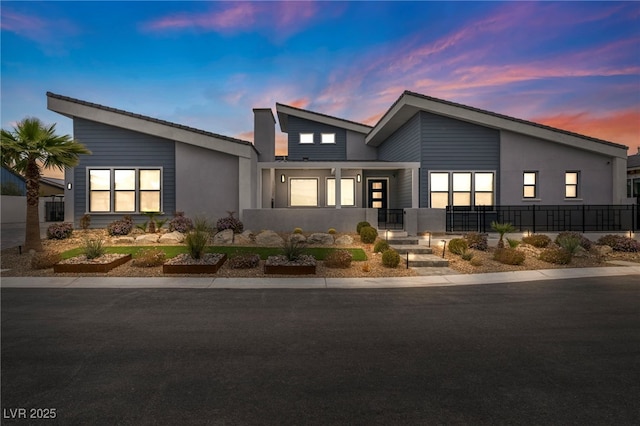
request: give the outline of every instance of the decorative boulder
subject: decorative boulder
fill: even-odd
[[[325,233],[315,233],[310,235],[307,239],[307,243],[310,244],[328,245],[332,245],[334,243],[334,239],[332,235]]]
[[[256,244],[263,246],[281,246],[285,241],[278,234],[273,231],[268,230],[260,233],[255,237]]]
[[[234,237],[234,244],[241,245],[246,245],[251,244],[252,240],[250,231],[248,234],[244,232],[240,234],[236,234]]]
[[[137,237],[136,236],[135,243],[138,244],[142,245],[149,244],[154,244],[158,243],[159,236],[156,234],[144,234]]]
[[[604,245],[596,245],[592,246],[591,251],[600,256],[605,256],[613,252],[613,250],[610,246]]]
[[[349,235],[344,235],[339,237],[335,240],[335,244],[340,245],[349,245],[353,244],[354,240],[352,239],[354,238]]]
[[[304,235],[295,233],[289,236],[289,240],[290,242],[303,243],[307,242],[307,238]]]
[[[117,244],[133,244],[135,243],[135,239],[134,237],[126,236],[116,236],[118,237],[114,237],[111,239],[112,243]]]
[[[233,243],[234,233],[232,229],[225,229],[225,230],[218,232],[214,237],[213,241],[214,245],[227,244],[231,244]]]
[[[537,258],[539,257],[542,251],[542,249],[533,246],[528,244],[521,244],[516,247],[516,250],[522,252],[527,256],[531,256]]]
[[[161,243],[168,244],[174,244],[181,243],[184,241],[185,237],[183,233],[176,231],[172,231],[174,232],[169,232],[164,234],[159,238],[159,242]]]

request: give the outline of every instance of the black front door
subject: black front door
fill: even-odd
[[[387,191],[387,187],[388,181],[385,179],[368,179],[368,208],[378,208],[387,209],[387,200],[388,196]]]

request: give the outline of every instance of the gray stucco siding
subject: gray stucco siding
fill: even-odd
[[[300,161],[306,158],[310,161],[342,161],[347,159],[346,140],[346,130],[341,128],[292,116],[290,116],[288,123],[288,159],[292,161]],[[300,133],[314,133],[314,144],[300,144]],[[321,133],[335,133],[335,143],[329,144],[325,144],[321,143]]]
[[[152,136],[87,120],[74,118],[74,137],[92,151],[92,155],[80,155],[80,162],[74,171],[73,183],[74,189],[74,220],[77,225],[80,218],[88,212],[87,199],[87,168],[96,167],[114,168],[143,167],[162,168],[162,191],[161,204],[165,215],[171,215],[175,210],[175,145],[173,141]],[[91,213],[91,228],[106,227],[111,222],[122,217],[124,213]],[[147,218],[143,215],[132,215],[136,223],[143,223]]]

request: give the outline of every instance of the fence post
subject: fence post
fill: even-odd
[[[533,224],[532,228],[534,229],[532,231],[535,235],[536,231],[536,207],[534,204],[532,207],[532,220]]]
[[[585,205],[583,203],[582,208],[582,233],[584,234],[586,231],[585,221],[586,221],[585,209]]]

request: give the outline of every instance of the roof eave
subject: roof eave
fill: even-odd
[[[363,124],[331,116],[278,103],[276,103],[276,109],[282,132],[288,133],[288,117],[292,116],[312,121],[318,122],[332,126],[341,128],[363,134],[367,134],[371,131],[371,127]]]

